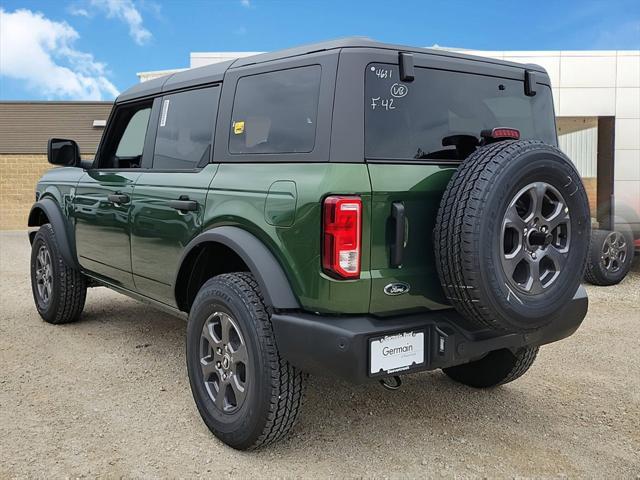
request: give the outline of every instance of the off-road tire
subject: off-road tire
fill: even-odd
[[[568,158],[556,148],[537,141],[502,141],[479,148],[462,163],[450,179],[441,201],[434,230],[434,241],[436,265],[442,287],[447,298],[462,315],[481,328],[502,332],[528,332],[544,327],[560,316],[564,308],[578,289],[584,270],[589,243],[590,217],[586,192],[577,171]],[[533,181],[552,187],[563,197],[569,212],[570,240],[565,267],[547,289],[531,295],[517,291],[509,283],[509,278],[503,269],[500,245],[504,219],[509,203]]]
[[[491,352],[481,359],[465,364],[443,369],[445,374],[457,382],[475,388],[487,388],[494,387],[514,381],[528,371],[536,358],[539,347],[524,347],[515,352],[505,349]]]
[[[60,253],[55,232],[51,224],[45,224],[40,227],[33,240],[30,264],[32,291],[36,307],[43,320],[52,324],[62,324],[77,321],[80,317],[85,304],[87,288],[87,279],[79,270],[67,264]],[[37,269],[38,255],[42,248],[45,248],[50,257],[51,279],[51,293],[48,301],[44,300],[38,291]]]
[[[302,405],[305,377],[303,373],[281,358],[278,351],[268,311],[255,278],[250,273],[231,273],[216,276],[207,281],[201,288],[195,299],[189,315],[186,350],[188,371],[191,388],[198,410],[204,422],[214,435],[229,446],[241,450],[254,449],[274,442],[286,436],[293,427]],[[219,310],[229,314],[239,326],[248,350],[248,368],[253,370],[246,376],[252,380],[248,385],[245,399],[237,411],[230,414],[218,409],[206,390],[201,369],[199,348],[203,326],[210,316]]]
[[[630,270],[633,262],[634,250],[633,234],[629,228],[622,228],[617,231],[626,240],[626,255],[624,260],[616,271],[609,271],[603,262],[602,256],[604,244],[608,236],[613,232],[605,230],[593,230],[591,237],[591,243],[584,278],[585,281],[591,284],[601,286],[608,286],[620,283],[626,276]]]

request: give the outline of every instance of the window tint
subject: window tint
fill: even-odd
[[[150,115],[151,108],[145,108],[136,111],[130,119],[118,144],[116,152],[116,157],[133,157],[142,155],[146,133]]]
[[[218,103],[219,87],[214,87],[183,92],[165,96],[162,100],[154,153],[153,169],[192,169],[205,166],[209,161],[214,125]]]
[[[370,159],[440,159],[461,160],[474,149],[474,138],[479,139],[482,130],[498,127],[511,127],[519,130],[522,139],[538,139],[555,146],[556,138],[551,91],[547,86],[539,85],[535,96],[527,97],[524,93],[523,81],[423,68],[415,68],[415,80],[407,84],[400,82],[398,65],[372,64],[367,67],[365,75],[365,156]]]
[[[98,167],[120,169],[140,168],[141,164],[146,135],[151,112],[152,100],[148,100],[137,104],[117,105],[114,114],[108,125],[106,135],[98,157]]]
[[[229,144],[229,151],[236,154],[259,153],[306,153],[312,151],[315,143],[316,125],[321,73],[321,66],[310,66],[244,77],[238,81],[235,95]]]

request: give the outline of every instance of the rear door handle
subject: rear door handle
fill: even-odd
[[[114,204],[124,204],[128,203],[130,199],[128,195],[119,193],[114,193],[116,194],[112,194],[108,195],[108,201]]]
[[[402,265],[405,241],[405,233],[406,229],[405,224],[406,223],[405,216],[405,205],[401,202],[392,202],[392,217],[394,221],[393,242],[391,249],[391,267],[398,267]]]
[[[170,207],[183,212],[190,211],[196,211],[198,207],[198,203],[196,201],[190,200],[188,196],[182,196],[177,200],[172,200],[168,202]]]

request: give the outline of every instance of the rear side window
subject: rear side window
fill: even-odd
[[[153,169],[183,170],[203,167],[209,162],[215,121],[218,103],[219,87],[211,87],[202,89],[187,91],[165,96],[162,99],[155,146],[153,164]]]
[[[399,69],[397,65],[381,64],[369,64],[365,74],[365,154],[368,159],[395,160],[419,159],[462,160],[469,152],[470,135],[479,139],[482,130],[498,127],[510,127],[518,129],[522,139],[538,139],[552,145],[556,145],[556,138],[551,89],[544,85],[538,85],[537,94],[532,97],[525,96],[523,81],[458,72],[420,68],[415,68],[415,80],[406,84],[399,80]]]
[[[254,75],[241,78],[237,84],[233,108],[229,145],[229,151],[233,154],[305,153],[311,152],[315,146],[316,125],[321,73],[321,66],[310,66]]]

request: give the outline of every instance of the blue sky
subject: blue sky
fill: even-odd
[[[455,1],[365,0],[359,1],[335,0],[219,0],[215,1],[101,0],[11,1],[1,0],[0,99],[109,99],[138,81],[135,72],[188,66],[190,51],[265,51],[349,35],[364,35],[378,40],[420,46],[440,45],[464,48],[497,50],[640,49],[640,0],[598,1]]]

